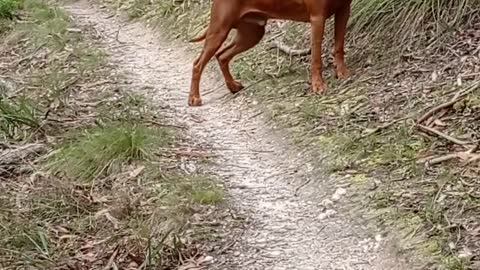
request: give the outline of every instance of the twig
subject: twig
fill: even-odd
[[[442,156],[425,160],[420,160],[416,163],[420,164],[425,163],[426,166],[436,165],[437,164],[454,159],[459,157],[459,154],[457,153],[453,153],[455,154],[449,154]]]
[[[480,154],[476,154],[478,155],[475,155],[467,161],[467,165],[469,164],[480,160]]]
[[[374,134],[384,129],[386,129],[395,124],[402,121],[406,120],[412,116],[405,116],[407,117],[403,117],[384,124],[376,128],[369,131],[360,137],[360,139],[362,139]]]
[[[464,97],[470,93],[474,91],[479,88],[479,83],[477,83],[466,90],[462,90],[458,91],[452,99],[448,102],[439,105],[430,110],[421,117],[419,119],[417,122],[419,124],[423,122],[437,112],[445,108],[447,108],[453,105],[458,102],[459,99]]]
[[[31,54],[16,61],[15,65],[19,65],[23,62],[28,60],[29,61],[33,59],[37,53],[41,49],[46,45],[47,45],[46,41],[45,43],[43,43],[36,48],[34,50]]]
[[[276,40],[271,43],[272,44],[272,48],[276,48],[280,51],[290,56],[306,56],[310,54],[311,52],[311,48],[305,49],[293,49],[282,43],[277,40]]]
[[[124,42],[119,39],[119,35],[121,30],[123,26],[124,25],[119,25],[118,30],[117,29],[115,39],[118,43],[123,44],[127,43],[125,42]]]
[[[104,270],[107,270],[111,269],[114,263],[114,261],[118,253],[119,247],[117,246],[111,256],[107,264],[104,268]]]
[[[219,156],[214,154],[208,153],[196,152],[192,152],[177,150],[179,151],[175,151],[175,155],[179,156],[195,158],[195,157],[200,158],[206,158]]]
[[[467,160],[467,157],[471,157],[466,163],[465,165],[467,165],[478,158],[480,159],[480,155],[474,155],[473,153],[478,149],[478,145],[474,146],[468,150],[463,152],[453,153],[437,157],[431,157],[417,161],[417,164],[421,164],[424,163],[429,166],[441,163],[452,159],[459,158],[463,160]]]
[[[220,250],[219,250],[217,254],[222,254],[224,253],[236,244],[236,241],[232,241],[232,242],[226,245]]]
[[[312,179],[310,178],[309,178],[295,188],[294,192],[294,196],[298,196],[298,191],[302,188],[309,184],[310,183]]]
[[[147,120],[148,123],[153,124],[160,127],[167,127],[180,129],[185,130],[187,129],[187,127],[181,126],[170,124],[163,124],[153,120]]]
[[[32,155],[38,155],[43,153],[46,152],[46,146],[43,144],[31,143],[33,144],[29,144],[25,145],[12,149],[1,152],[0,153],[0,165],[12,165],[25,159]]]
[[[460,140],[452,137],[444,133],[433,128],[428,127],[420,124],[416,124],[418,125],[416,126],[425,131],[427,131],[436,135],[452,142],[456,144],[464,146],[465,145],[469,144],[469,142]]]

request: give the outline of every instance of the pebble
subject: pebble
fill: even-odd
[[[347,193],[346,189],[342,188],[338,188],[332,196],[332,200],[335,201],[341,200],[340,199],[341,197]]]
[[[270,256],[277,257],[281,255],[281,251],[273,251],[268,254],[272,255]]]
[[[332,201],[328,199],[324,199],[321,203],[324,207],[329,207],[333,205],[333,202]]]
[[[336,211],[332,209],[329,209],[327,210],[323,213],[319,214],[318,218],[319,220],[323,220],[336,214],[337,213]]]
[[[214,258],[211,256],[206,256],[203,260],[203,262],[209,262],[213,261]]]

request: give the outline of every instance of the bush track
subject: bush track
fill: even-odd
[[[191,56],[182,45],[166,41],[164,37],[156,34],[139,22],[128,22],[101,10],[98,5],[81,1],[65,6],[78,22],[93,26],[102,38],[105,48],[109,50],[118,67],[130,72],[131,78],[135,83],[151,85],[152,89],[145,94],[160,104],[168,104],[175,111],[172,117],[186,124],[195,147],[208,149],[217,156],[216,163],[209,171],[220,175],[227,184],[236,213],[247,216],[246,228],[226,239],[232,241],[225,255],[214,251],[210,253],[216,260],[211,269],[365,269],[410,269],[398,260],[390,242],[382,238],[374,231],[366,230],[361,224],[347,218],[342,214],[341,203],[319,207],[322,200],[330,197],[341,184],[327,177],[310,165],[309,156],[287,143],[282,135],[272,133],[258,112],[248,106],[248,99],[238,98],[233,99],[224,91],[205,91],[205,106],[198,108],[188,108],[186,104],[191,66]],[[217,72],[209,72],[205,77],[205,89],[219,89],[223,84]],[[325,182],[322,187],[305,186],[296,194],[297,188],[311,177],[314,183]],[[307,193],[316,193],[315,199]],[[325,213],[333,214],[325,219]]]

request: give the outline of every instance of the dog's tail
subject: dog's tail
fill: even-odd
[[[206,37],[207,33],[207,30],[206,30],[198,37],[194,38],[188,41],[191,43],[203,41]]]

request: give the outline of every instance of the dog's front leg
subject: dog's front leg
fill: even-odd
[[[347,67],[345,63],[344,54],[344,48],[346,32],[348,21],[350,14],[350,4],[346,4],[343,8],[339,9],[335,15],[335,40],[334,59],[334,63],[336,67],[336,71],[337,77],[341,79],[345,79],[350,76],[350,72]]]
[[[311,82],[312,92],[320,94],[326,90],[327,86],[323,78],[322,71],[322,46],[325,29],[326,17],[322,15],[317,17],[312,17],[311,22],[312,41],[311,70]]]

